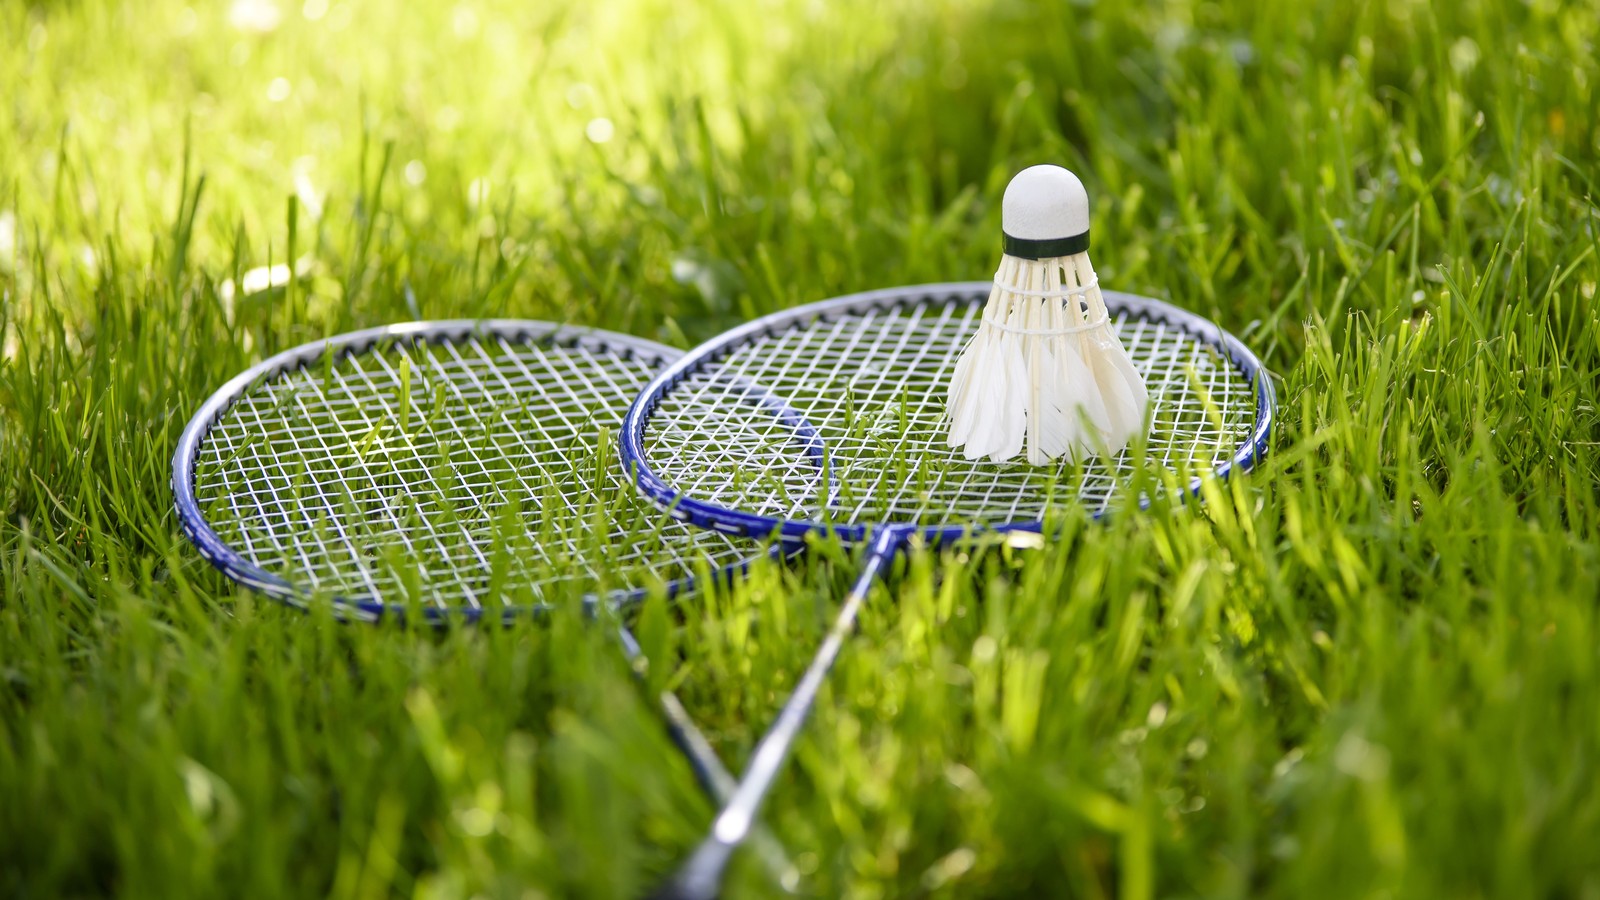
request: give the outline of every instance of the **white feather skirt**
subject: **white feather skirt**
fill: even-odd
[[[1037,466],[1064,456],[1074,459],[1116,454],[1144,428],[1149,393],[1116,333],[1086,253],[1068,257],[1031,261],[1004,255],[979,327],[956,364],[948,392],[948,446],[961,449],[965,458],[1005,462],[1026,449],[1028,462]]]

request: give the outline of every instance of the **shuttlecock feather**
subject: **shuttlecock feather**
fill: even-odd
[[[1026,449],[1028,462],[1037,465],[1065,456],[1079,460],[1095,453],[1116,454],[1144,427],[1148,396],[1144,381],[1117,336],[1088,255],[1088,197],[1079,179],[1058,166],[1034,166],[1018,174],[1007,187],[1003,202],[1004,253],[977,331],[955,365],[948,396],[949,447],[960,448],[967,459],[1009,460]]]

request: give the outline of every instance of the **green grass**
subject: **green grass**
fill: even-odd
[[[77,2],[0,5],[0,896],[633,896],[655,882],[696,840],[712,814],[607,636],[572,617],[451,633],[341,626],[236,591],[178,534],[166,481],[178,430],[205,395],[264,353],[353,327],[422,317],[529,316],[601,325],[687,346],[751,315],[857,289],[988,275],[996,261],[999,192],[1018,167],[1055,160],[1083,173],[1094,197],[1095,260],[1107,285],[1166,298],[1216,319],[1255,346],[1280,379],[1281,418],[1268,465],[1192,507],[1095,526],[1069,520],[1046,546],[918,551],[874,599],[766,817],[819,896],[1600,896],[1600,312],[1600,116],[1600,11],[1593,2],[1021,4],[603,3],[284,1],[271,31],[240,29],[226,4]],[[742,760],[808,657],[854,564],[825,545],[806,563],[640,614],[646,643],[678,650],[670,682],[728,759]],[[772,891],[760,865],[734,872],[740,896]],[[294,283],[260,291],[261,267],[293,261]]]

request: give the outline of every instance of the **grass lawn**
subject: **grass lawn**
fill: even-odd
[[[988,277],[998,260],[999,194],[1015,170],[1049,160],[1082,173],[1094,203],[1095,261],[1108,287],[1165,298],[1216,320],[1255,348],[1277,377],[1281,417],[1265,467],[1173,513],[1061,522],[1046,544],[916,551],[874,598],[765,816],[815,896],[1600,897],[1600,62],[1600,4],[1536,0],[1084,3],[762,3],[272,0],[202,3],[68,1],[0,6],[0,897],[635,897],[695,845],[713,814],[609,636],[569,610],[501,630],[346,626],[244,593],[202,560],[178,531],[167,481],[176,438],[196,406],[229,377],[273,351],[357,327],[422,318],[525,317],[593,324],[686,347],[756,314],[869,287]],[[724,758],[739,767],[810,655],[855,567],[848,550],[821,544],[800,564],[761,566],[738,586],[648,603],[640,615],[659,648],[652,677],[675,688]],[[777,891],[754,857],[732,872],[737,897]]]

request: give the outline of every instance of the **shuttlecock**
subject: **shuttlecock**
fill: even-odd
[[[1012,179],[1005,192],[1002,207],[1004,253],[978,329],[956,364],[948,392],[948,446],[962,449],[966,458],[1005,462],[1026,449],[1029,463],[1040,465],[1065,455],[1078,460],[1096,453],[1116,454],[1143,428],[1148,398],[1145,383],[1118,338],[1089,259],[1089,208],[1086,190],[1076,175],[1059,166],[1043,165],[1027,168]]]

